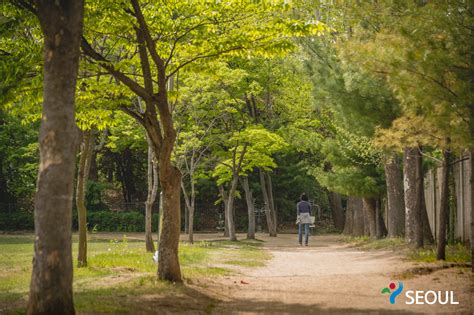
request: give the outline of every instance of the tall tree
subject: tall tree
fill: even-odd
[[[74,102],[79,56],[80,41],[82,33],[83,11],[84,1],[64,1],[55,2],[45,1],[36,1],[32,3],[22,3],[37,14],[44,36],[44,76],[43,89],[44,93],[43,110],[40,132],[40,162],[35,203],[35,249],[28,307],[28,314],[74,314],[72,290],[72,264],[71,239],[72,205],[75,159],[78,142],[78,131],[75,123]]]
[[[152,143],[155,154],[159,164],[159,178],[163,196],[163,222],[159,250],[158,278],[162,279],[181,282],[181,273],[178,256],[178,248],[180,229],[180,194],[181,174],[172,161],[171,157],[176,138],[173,109],[168,90],[168,83],[184,66],[204,60],[242,51],[259,51],[264,54],[273,51],[286,52],[291,46],[287,39],[291,31],[284,14],[289,7],[279,4],[261,6],[256,4],[231,1],[225,6],[219,3],[202,3],[198,1],[175,1],[163,4],[152,3],[142,4],[137,0],[130,0],[130,4],[112,2],[97,7],[87,21],[101,27],[106,26],[109,35],[99,43],[108,46],[113,53],[109,59],[95,49],[92,41],[82,40],[83,52],[128,89],[127,93],[131,92],[142,99],[146,106],[143,114],[129,107],[121,107],[125,112],[139,120],[143,124]],[[306,30],[319,31],[319,25],[310,23],[297,30],[301,34]],[[139,76],[129,75],[124,71],[128,65],[131,74],[141,72]],[[128,60],[130,56],[134,57],[131,63],[122,61]],[[91,31],[88,35],[93,36],[95,32]],[[109,10],[111,5],[117,10]]]

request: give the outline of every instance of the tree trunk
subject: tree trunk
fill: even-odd
[[[195,198],[195,186],[194,181],[192,175],[190,179],[191,183],[191,195],[188,195],[185,185],[182,179],[181,184],[181,188],[183,193],[183,197],[185,201],[185,206],[187,210],[184,215],[188,215],[188,221],[189,223],[188,228],[186,232],[188,235],[188,239],[191,244],[193,244],[193,230],[194,220]]]
[[[353,200],[350,196],[347,201],[345,215],[345,220],[343,234],[348,235],[352,235],[353,233],[353,226],[354,214],[354,210],[352,204]]]
[[[75,1],[36,1],[37,14],[44,34],[44,50],[43,109],[39,140],[40,161],[35,200],[35,239],[33,265],[29,298],[27,309],[28,314],[74,314],[72,287],[73,274],[71,240],[72,204],[74,185],[75,156],[78,145],[78,131],[75,124],[74,101],[79,55],[79,45],[82,32],[83,0]]]
[[[274,203],[273,192],[273,188],[271,176],[269,172],[265,172],[264,174],[266,178],[267,189],[269,201],[270,208],[272,216],[272,220],[274,229],[274,235],[269,235],[272,236],[277,236],[278,228],[278,224],[276,210]]]
[[[387,235],[387,231],[384,220],[382,214],[382,203],[380,199],[377,199],[376,202],[376,238],[379,239],[383,238]]]
[[[374,198],[366,197],[362,197],[364,212],[367,218],[369,232],[369,236],[373,238],[376,238],[376,218],[376,201]]]
[[[404,153],[404,168],[403,172],[404,176],[404,188],[405,210],[405,238],[407,243],[411,244],[415,244],[415,230],[417,207],[417,163],[418,147],[413,147],[411,148],[405,148]]]
[[[153,208],[156,198],[157,191],[158,187],[158,172],[156,160],[154,157],[153,146],[148,136],[147,138],[148,148],[147,171],[147,199],[145,205],[145,229],[146,251],[149,252],[155,252],[155,248],[152,235],[152,224]]]
[[[181,212],[180,205],[180,187],[181,175],[178,169],[170,165],[168,160],[167,166],[161,158],[159,176],[163,194],[163,209],[159,248],[159,255],[158,278],[162,280],[166,280],[174,282],[182,282],[181,273],[178,255],[178,251],[180,232],[180,216]]]
[[[271,211],[270,204],[267,187],[265,178],[263,170],[259,170],[260,181],[262,193],[264,201],[264,205],[266,218],[268,229],[269,235],[272,236],[277,236],[275,226],[274,228],[273,216]]]
[[[219,189],[225,203],[225,222],[227,227],[228,235],[230,241],[235,241],[237,240],[236,236],[234,218],[233,214],[234,202],[235,197],[234,197],[238,180],[238,175],[234,175],[234,176],[231,182],[230,188],[228,192],[226,192],[223,186],[220,186]]]
[[[194,222],[195,202],[195,198],[194,187],[192,187],[191,203],[191,207],[188,210],[189,219],[188,220],[188,239],[191,244],[195,243],[194,242],[194,234],[193,236],[194,228]],[[194,186],[194,182],[190,185]]]
[[[401,162],[396,155],[389,156],[385,163],[385,171],[387,191],[387,200],[388,202],[387,213],[388,237],[399,237],[404,235],[405,229],[405,209],[403,189],[403,182]]]
[[[219,191],[221,195],[223,201],[224,207],[224,237],[229,237],[229,232],[228,225],[229,227],[228,220],[228,194],[225,189],[223,185],[220,185],[219,187]]]
[[[328,196],[329,202],[332,212],[333,219],[335,228],[338,230],[342,231],[344,228],[344,213],[342,208],[342,204],[341,197],[340,195],[334,192],[328,192]]]
[[[247,239],[255,239],[255,212],[253,196],[252,192],[249,185],[249,181],[247,176],[244,176],[241,180],[241,184],[244,190],[247,205],[248,213],[248,226]]]
[[[422,200],[421,210],[422,212],[422,216],[423,232],[424,242],[428,244],[434,244],[434,240],[433,233],[430,226],[427,211],[426,203],[424,194],[423,193]],[[424,182],[423,185],[424,187]]]
[[[348,208],[350,204],[352,206],[353,220],[353,224],[352,235],[355,236],[360,236],[364,235],[364,217],[362,199],[358,197],[349,197],[348,204]]]
[[[449,172],[450,154],[449,149],[445,149],[443,153],[442,172],[440,192],[440,207],[439,218],[438,233],[437,256],[437,260],[445,260],[446,258],[445,252],[446,242],[446,235],[447,223],[449,215]]]
[[[428,219],[428,210],[426,209],[425,190],[425,177],[423,171],[423,164],[421,154],[419,156],[420,160],[417,165],[419,174],[418,189],[419,193],[418,194],[420,204],[419,208],[421,219],[420,217],[421,222],[421,229],[423,229],[422,234],[424,236],[416,236],[418,237],[422,237],[423,243],[419,240],[416,242],[423,244],[425,242],[429,244],[433,244],[434,242],[433,233],[431,232],[430,223]],[[417,225],[419,229],[419,226]]]
[[[76,204],[78,215],[78,231],[79,235],[78,246],[78,259],[77,257],[78,267],[83,267],[87,266],[87,211],[85,203],[85,199],[88,179],[95,142],[94,131],[92,130],[83,131],[83,140],[80,157],[78,174],[76,192]]]
[[[231,241],[235,241],[237,240],[235,227],[234,216],[234,208],[235,192],[236,192],[239,175],[234,173],[234,177],[231,183],[231,188],[229,189],[228,204],[227,211],[228,209],[228,220],[229,240]]]

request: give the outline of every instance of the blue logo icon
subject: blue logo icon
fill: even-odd
[[[398,282],[398,287],[395,291],[394,289],[396,288],[396,284],[393,282],[390,283],[388,287],[383,288],[381,292],[383,294],[387,293],[390,294],[389,299],[389,300],[391,304],[395,304],[395,298],[399,295],[400,295],[403,290],[403,283],[399,281]]]

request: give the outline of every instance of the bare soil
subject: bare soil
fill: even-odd
[[[201,298],[208,297],[216,301],[206,313],[219,314],[290,314],[349,313],[458,313],[473,314],[473,276],[468,268],[431,269],[434,271],[423,275],[416,275],[409,272],[415,268],[426,268],[431,266],[408,261],[399,253],[383,250],[363,251],[343,243],[340,236],[312,236],[309,247],[302,247],[297,244],[296,235],[285,234],[274,238],[258,234],[257,238],[264,240],[264,249],[272,254],[272,258],[265,267],[255,268],[238,268],[238,275],[201,280],[188,287],[200,293]],[[407,299],[403,293],[408,290],[439,291],[454,291],[454,300],[460,304],[454,305],[406,305]],[[393,306],[389,302],[388,295],[380,293],[391,281],[401,280],[405,288]],[[211,235],[199,235],[198,239],[211,239]]]

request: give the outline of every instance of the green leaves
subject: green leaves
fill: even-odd
[[[228,149],[221,155],[225,158],[217,164],[212,174],[217,180],[218,185],[228,182],[233,178],[233,172],[237,171],[240,175],[244,176],[250,172],[255,168],[261,168],[265,170],[269,170],[277,166],[272,156],[276,152],[288,146],[284,139],[276,134],[271,132],[260,126],[250,126],[240,132],[235,132],[225,144]],[[236,165],[235,157],[239,157],[243,150],[245,151],[240,170],[236,169]]]

